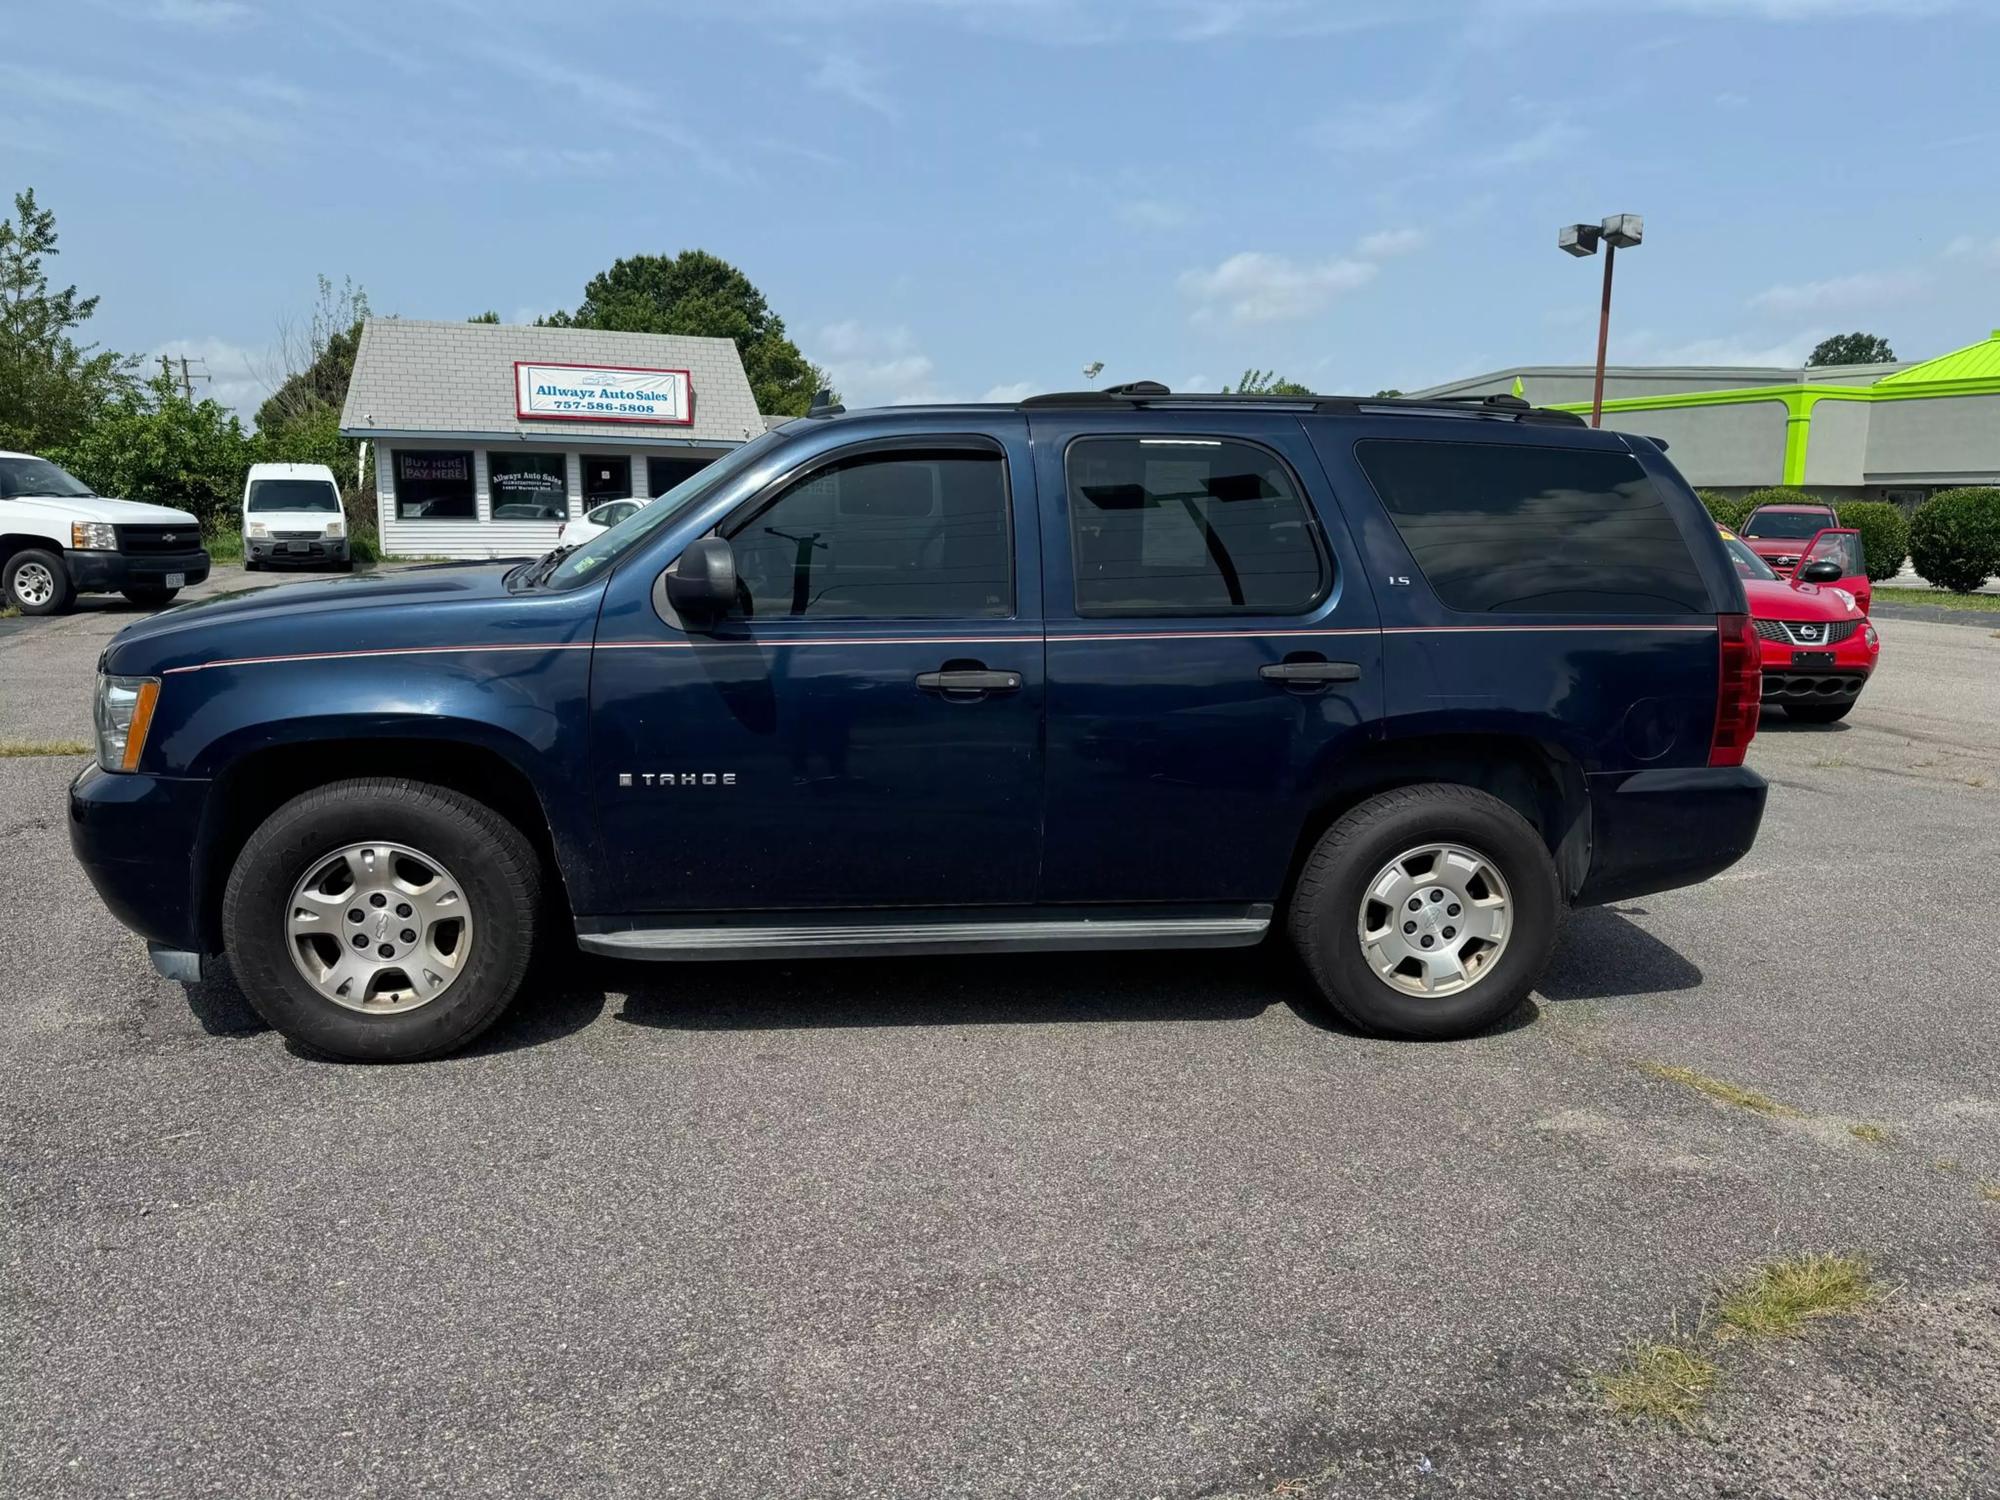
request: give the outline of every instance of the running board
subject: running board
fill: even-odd
[[[605,956],[658,961],[1190,948],[1249,946],[1261,941],[1270,926],[1269,915],[1224,917],[922,922],[860,924],[689,926],[578,934],[578,944],[584,951]]]

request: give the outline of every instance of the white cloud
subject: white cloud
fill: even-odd
[[[1758,342],[1736,334],[1665,343],[1649,332],[1640,332],[1625,340],[1614,337],[1612,362],[1702,366],[1739,366],[1799,368],[1824,333],[1809,330],[1775,342]]]
[[[1309,141],[1331,150],[1353,153],[1369,153],[1414,147],[1430,135],[1444,114],[1442,101],[1434,96],[1423,95],[1374,103],[1346,105],[1340,112],[1307,130]]]
[[[851,53],[835,51],[826,54],[808,81],[812,87],[828,92],[892,121],[901,119],[901,111],[881,87],[879,71]]]
[[[1381,231],[1364,236],[1358,243],[1356,253],[1364,260],[1379,261],[1409,254],[1419,249],[1428,241],[1426,232],[1413,226]]]
[[[1182,227],[1188,223],[1191,216],[1185,205],[1172,200],[1157,198],[1134,198],[1120,201],[1113,210],[1121,221],[1135,228],[1154,230],[1168,230]]]
[[[149,352],[140,366],[140,373],[149,377],[159,370],[161,356],[167,356],[176,379],[180,379],[180,359],[186,356],[196,399],[210,398],[238,412],[248,424],[272,388],[264,373],[269,363],[266,355],[218,337],[170,340]]]
[[[1198,301],[1195,321],[1209,321],[1219,314],[1242,326],[1312,315],[1325,307],[1335,296],[1363,285],[1375,276],[1379,267],[1371,261],[1337,257],[1316,261],[1299,261],[1277,254],[1244,251],[1228,258],[1212,269],[1187,271],[1180,279],[1181,290]]]
[[[1190,375],[1174,386],[1174,390],[1180,392],[1189,392],[1206,393],[1210,391],[1209,377],[1199,373]]]
[[[1516,168],[1541,164],[1575,150],[1583,141],[1583,131],[1566,120],[1553,119],[1528,134],[1508,141],[1474,159],[1474,165],[1486,169]]]
[[[2000,266],[2000,237],[1983,239],[1970,235],[1962,235],[1955,238],[1947,245],[1944,253],[1950,258],[1974,260]]]
[[[985,402],[1014,403],[1040,393],[1044,388],[1038,383],[1029,380],[996,385],[990,388],[980,399]]]
[[[1784,315],[1870,309],[1881,303],[1903,298],[1922,288],[1927,279],[1918,272],[1865,272],[1815,281],[1775,285],[1751,297],[1749,305],[1760,310]]]
[[[817,348],[808,352],[825,367],[844,404],[853,407],[938,401],[945,399],[934,386],[935,361],[917,348],[909,329],[902,327],[872,328],[856,320],[844,320],[821,328]]]

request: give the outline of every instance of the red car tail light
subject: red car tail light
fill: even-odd
[[[1718,616],[1719,670],[1717,709],[1708,761],[1711,767],[1741,766],[1758,725],[1761,693],[1761,647],[1749,614],[1724,613]]]

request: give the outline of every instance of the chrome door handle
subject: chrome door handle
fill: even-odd
[[[1259,668],[1259,676],[1265,680],[1289,683],[1325,683],[1358,681],[1362,671],[1357,663],[1332,661],[1304,661],[1266,664]]]

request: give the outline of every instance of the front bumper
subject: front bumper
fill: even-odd
[[[124,925],[160,947],[197,952],[202,949],[196,857],[210,782],[132,773],[107,773],[93,762],[71,782],[68,803],[71,848],[109,911]]]
[[[65,549],[63,559],[73,585],[80,592],[115,592],[130,588],[156,588],[174,586],[167,583],[169,575],[181,575],[183,585],[195,585],[207,579],[212,565],[208,554],[202,549],[170,553],[135,553],[111,551]]]
[[[246,558],[260,564],[305,566],[347,563],[351,556],[349,538],[343,537],[293,541],[274,538],[245,540]]]
[[[1593,775],[1586,778],[1592,811],[1592,860],[1584,881],[1572,899],[1574,905],[1602,904],[1695,884],[1731,866],[1750,849],[1760,825],[1768,791],[1766,780],[1747,767],[1701,767]]]

